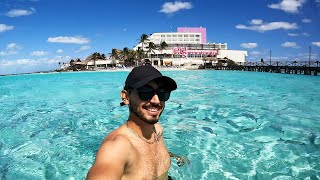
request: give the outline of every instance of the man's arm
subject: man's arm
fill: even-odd
[[[185,160],[188,164],[189,165],[190,165],[190,161],[187,157],[183,156],[180,156],[172,153],[168,151],[168,152],[170,156],[171,157],[176,159],[177,160],[177,164],[179,167],[184,165],[185,164]]]
[[[96,158],[94,164],[89,171],[86,178],[88,180],[96,180],[105,179],[116,180],[121,179],[124,173],[125,167],[127,163],[128,158],[130,149],[131,149],[131,144],[129,140],[123,137],[118,136],[111,140],[108,140],[102,143],[96,155]]]

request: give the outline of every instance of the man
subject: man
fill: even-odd
[[[96,155],[96,159],[87,176],[87,180],[100,179],[120,179],[124,180],[128,179],[133,180],[152,179],[171,179],[168,175],[168,171],[170,167],[170,156],[176,158],[180,164],[177,165],[184,165],[183,159],[175,155],[168,152],[165,146],[162,135],[164,131],[158,122],[159,118],[165,107],[165,102],[169,99],[171,91],[175,90],[177,86],[175,81],[167,76],[163,76],[160,72],[150,65],[144,65],[133,69],[129,74],[125,82],[124,90],[120,91],[122,100],[121,105],[128,105],[130,114],[127,122],[109,134],[102,143]]]

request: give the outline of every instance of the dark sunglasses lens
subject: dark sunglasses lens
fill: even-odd
[[[155,90],[150,87],[146,86],[146,87],[139,88],[138,90],[139,98],[144,101],[148,101],[152,99],[155,94]],[[156,94],[157,94],[160,101],[167,101],[169,99],[170,95],[170,91],[163,89],[158,89],[157,91],[156,89]]]
[[[150,101],[148,100],[152,99],[153,95],[154,97],[154,92],[152,91],[148,91],[150,92],[139,92],[138,95],[139,93],[139,98],[144,101]]]
[[[169,99],[170,95],[170,92],[172,92],[165,89],[159,89],[157,90],[157,94],[158,96],[160,101],[167,101]]]
[[[159,92],[158,95],[160,101],[167,101],[168,100],[170,96],[170,92]]]
[[[147,86],[145,86],[137,89],[139,96],[140,99],[144,101],[150,101],[148,100],[152,99],[153,95],[154,95],[154,91],[151,87]]]

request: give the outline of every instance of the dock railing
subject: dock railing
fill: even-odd
[[[266,62],[263,61],[259,62],[250,62],[238,63],[234,63],[231,65],[225,64],[227,63],[218,63],[213,65],[206,69],[225,70],[229,70],[248,71],[269,72],[276,73],[297,74],[313,75],[317,75],[320,71],[320,62],[318,61],[272,61]]]

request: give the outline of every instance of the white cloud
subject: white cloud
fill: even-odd
[[[158,12],[162,12],[166,14],[170,14],[184,9],[192,9],[192,4],[188,2],[182,2],[176,1],[174,2],[167,2],[162,5],[162,9]]]
[[[90,40],[86,38],[80,37],[79,36],[75,37],[60,36],[58,37],[49,37],[47,41],[49,42],[56,43],[67,43],[80,44],[84,44],[90,42]]]
[[[288,37],[289,36],[295,37],[300,35],[297,33],[288,33]]]
[[[312,45],[320,47],[320,41],[316,42],[312,42]]]
[[[294,42],[286,42],[281,45],[282,47],[291,48],[298,48],[297,44]]]
[[[304,18],[306,19],[302,19],[302,22],[305,23],[311,23],[313,21],[310,19]]]
[[[32,14],[36,11],[35,10],[34,8],[30,8],[30,10],[18,9],[13,9],[6,13],[6,14],[8,17],[12,17],[27,16]]]
[[[268,5],[269,8],[282,10],[288,13],[298,13],[300,9],[301,9],[303,5],[306,1],[307,0],[282,0],[280,3],[276,4],[272,4]]]
[[[18,45],[19,44],[14,43],[11,43],[7,45],[6,49],[9,50],[17,50],[22,48]]]
[[[256,56],[261,54],[261,52],[257,51],[253,51],[248,53],[251,55]]]
[[[43,51],[34,51],[30,53],[30,55],[35,56],[43,56],[49,54],[47,52]]]
[[[18,59],[20,60],[5,61],[2,62],[2,65],[5,66],[12,66],[27,65],[35,65],[36,60],[35,62],[35,60],[25,59]]]
[[[15,27],[13,26],[9,26],[5,24],[0,24],[0,32],[4,32],[10,30],[11,30]]]
[[[7,66],[13,66],[15,67],[23,65],[26,66],[35,66],[45,64],[55,64],[59,62],[59,59],[41,59],[37,60],[31,59],[20,59],[16,60],[6,60],[2,61],[2,64],[0,65]]]
[[[300,34],[298,33],[288,33],[288,36],[295,37],[303,35],[304,36],[309,36],[309,34],[305,32]]]
[[[63,56],[57,55],[59,56],[55,56],[54,60],[55,58],[55,62],[70,62],[71,58],[70,56]]]
[[[282,22],[275,22],[265,23],[267,22],[262,23],[262,21],[260,22],[263,24],[248,26],[240,24],[235,26],[238,29],[243,29],[252,30],[260,32],[271,31],[271,30],[284,29],[286,30],[297,29],[298,27],[296,23]]]
[[[56,51],[56,53],[60,53],[58,54],[63,53],[63,50],[60,49]]]
[[[258,46],[258,44],[256,43],[242,43],[240,46],[244,48],[250,48],[248,49],[253,48],[254,48]]]
[[[90,46],[83,46],[81,47],[77,50],[74,52],[80,52],[85,51],[91,48]]]
[[[22,49],[21,48],[18,44],[14,43],[9,43],[11,44],[8,44],[5,50],[6,51],[1,51],[0,54],[0,56],[4,56],[13,55],[18,53],[18,50]]]
[[[259,25],[263,24],[263,20],[259,19],[252,19],[250,22],[250,24],[255,25]]]
[[[5,51],[1,51],[0,54],[0,56],[3,56],[12,55],[10,54],[9,53]]]
[[[248,27],[244,25],[240,24],[239,24],[235,26],[237,29],[247,29]]]
[[[18,59],[16,60],[12,59],[0,60],[0,65],[1,63],[0,70],[0,74],[8,74],[25,73],[29,72],[46,71],[50,71],[59,68],[58,62],[69,62],[71,58],[70,56],[66,56],[64,57],[57,57],[50,59],[46,58],[34,59]]]

